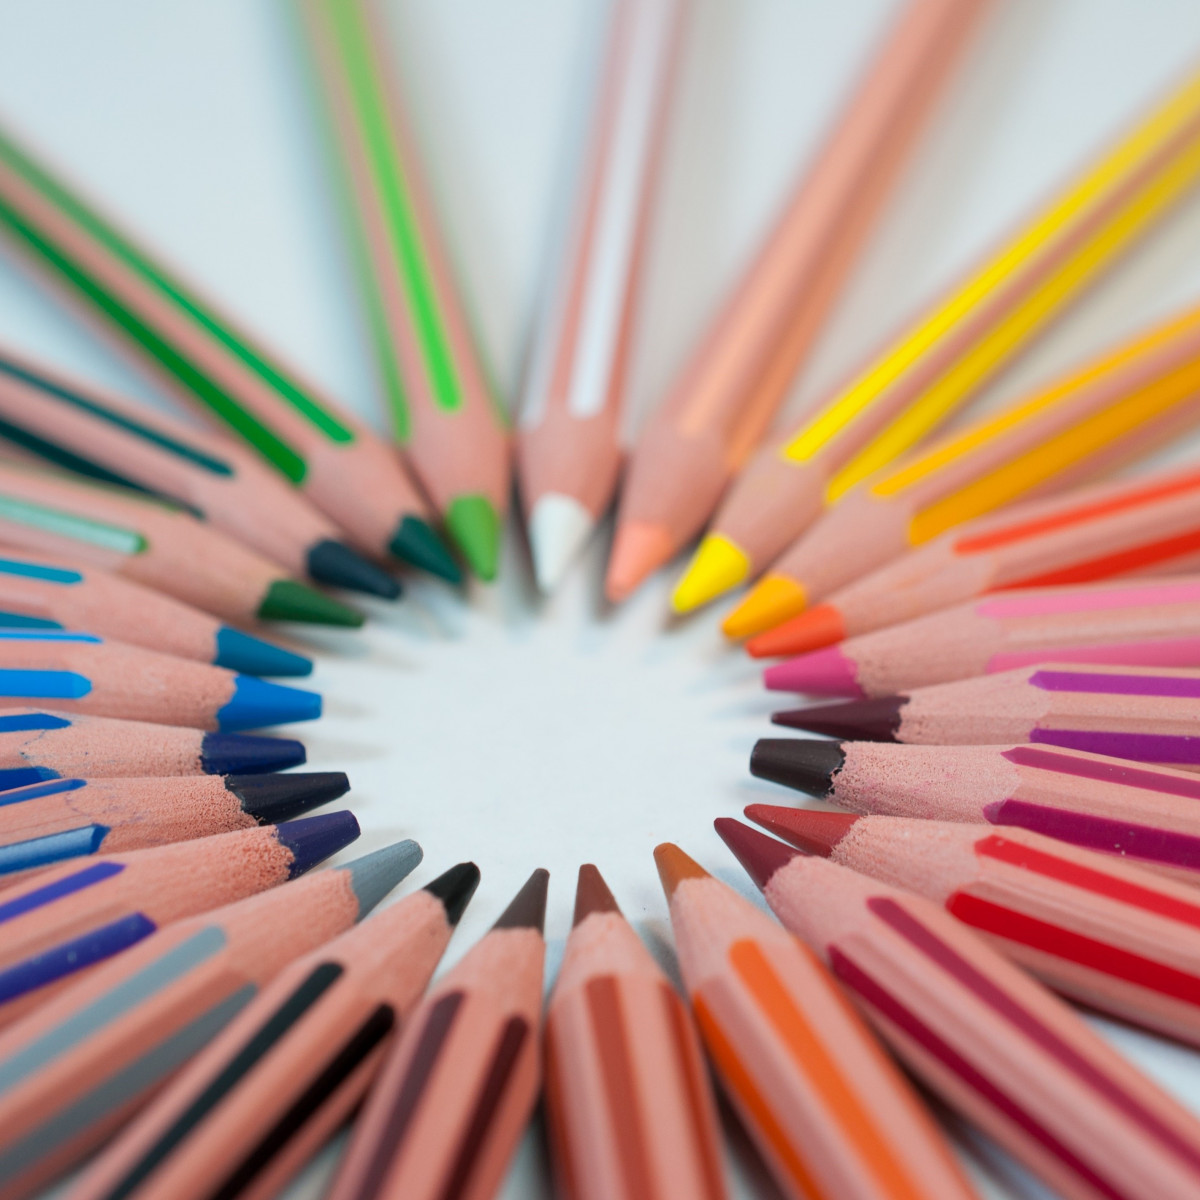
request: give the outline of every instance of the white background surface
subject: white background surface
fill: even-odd
[[[461,598],[421,582],[361,635],[327,636],[314,683],[327,694],[327,717],[305,734],[312,768],[348,770],[364,835],[355,852],[410,834],[427,850],[417,885],[459,858],[474,857],[484,882],[453,943],[448,963],[482,933],[534,865],[552,869],[548,968],[552,975],[568,927],[575,867],[597,861],[625,910],[670,970],[669,929],[649,850],[661,839],[674,839],[726,880],[749,889],[711,829],[712,818],[782,794],[748,779],[745,760],[771,709],[753,666],[723,647],[710,613],[676,627],[665,621],[666,575],[616,613],[600,603],[601,546],[551,603],[534,598],[523,541],[511,533],[500,584]],[[283,6],[254,0],[0,0],[0,117],[50,155],[256,332],[372,421],[383,420]],[[1200,5],[1191,0],[1003,0],[794,397],[813,399],[1200,55]],[[814,145],[890,10],[890,0],[699,0],[689,32],[669,140],[633,382],[633,417],[655,400]],[[395,40],[458,266],[501,392],[515,397],[571,123],[595,17],[590,0],[410,0],[395,7]],[[1200,295],[1200,200],[1189,206],[988,394],[987,404],[1002,400]],[[160,404],[167,400],[53,301],[5,251],[0,256],[0,338]],[[1105,1024],[1106,1033],[1199,1109],[1200,1058],[1171,1044]],[[536,1134],[523,1145],[506,1197],[546,1196],[543,1148]],[[996,1158],[979,1176],[986,1195],[1043,1194]],[[733,1193],[772,1196],[731,1128]],[[320,1170],[293,1190],[315,1196]]]

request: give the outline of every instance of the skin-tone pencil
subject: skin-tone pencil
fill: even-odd
[[[7,132],[0,132],[0,227],[57,288],[182,398],[221,422],[348,534],[357,548],[373,555],[389,555],[453,579],[458,569],[428,523],[428,509],[391,447],[282,362],[148,248]]]
[[[299,5],[313,67],[324,102],[324,118],[343,176],[365,306],[396,434],[416,472],[474,573],[486,581],[495,577],[510,484],[509,437],[505,421],[472,334],[420,160],[416,139],[387,53],[388,33],[381,9],[370,0],[305,0]]]
[[[766,669],[763,682],[771,690],[863,698],[1009,670],[1046,661],[1102,663],[1141,666],[1200,667],[1200,575],[1176,579],[1028,590],[987,597],[802,655]]]
[[[966,1198],[975,1196],[928,1112],[843,995],[821,960],[778,924],[703,869],[675,845],[657,846],[654,856],[668,900],[682,976],[710,1059],[783,1194],[793,1200],[832,1195],[850,1200],[918,1200],[923,1197]]]
[[[799,739],[760,739],[751,754],[751,774],[805,792],[858,813],[1017,827],[1099,852],[1116,855],[1139,866],[1195,885],[1200,881],[1200,782],[1193,773],[1165,768],[1151,768],[1081,751],[1030,745],[990,746],[929,746]],[[781,819],[785,808],[754,804],[745,811],[753,820]]]
[[[1006,240],[908,326],[844,386],[806,413],[799,425],[768,445],[750,462],[725,499],[677,593],[683,607],[693,607],[759,574],[827,507],[905,453],[978,394],[1191,191],[1200,173],[1200,72],[1194,73]]]
[[[272,676],[306,676],[312,671],[310,659],[222,623],[202,611],[162,593],[97,568],[89,568],[26,553],[6,552],[0,547],[0,628],[85,629],[126,643],[248,674]]]
[[[546,1105],[557,1177],[568,1200],[653,1200],[681,1196],[712,1200],[726,1196],[714,1106],[696,1034],[686,1007],[623,916],[597,869],[588,863],[580,868],[573,923],[546,1016]]]
[[[356,1110],[377,1072],[395,1031],[402,1028],[421,996],[480,878],[474,863],[462,863],[415,893],[287,966],[113,1143],[70,1191],[73,1197],[202,1200],[222,1195],[261,1200],[277,1196],[291,1177]]]
[[[943,535],[831,595],[828,600],[747,642],[747,650],[757,658],[803,653],[959,603],[990,591],[1095,582],[1116,576],[1171,573],[1200,567],[1200,473],[1193,469],[1084,488],[1050,500],[1026,502],[1000,515],[981,518]]]
[[[51,630],[0,630],[0,698],[12,705],[48,699],[66,711],[79,711],[93,715],[225,731],[259,728],[285,722],[312,720],[321,715],[321,698],[319,694],[105,639],[90,634]]]
[[[1065,1200],[1133,1200],[1141,1196],[1189,1198],[1200,1185],[1200,1121],[1114,1050],[1072,1010],[935,903],[822,859],[807,857],[741,823],[723,818],[717,828],[782,922],[823,958],[904,1066],[953,1109],[996,1141]]]
[[[618,529],[605,586],[610,600],[621,600],[700,532],[729,481],[755,449],[847,281],[909,159],[967,47],[989,0],[910,0],[886,34],[860,82],[741,278],[717,311],[636,443],[621,499]]]
[[[520,410],[517,452],[519,479],[536,577],[542,592],[553,592],[606,511],[614,493],[622,458],[621,427],[633,343],[636,335],[639,281],[669,92],[679,45],[685,0],[614,0],[587,129],[583,133],[572,209],[532,346],[531,365]]]
[[[124,1124],[180,1067],[201,1050],[289,964],[352,927],[421,861],[420,846],[406,840],[349,863],[169,926],[0,1035],[0,1168],[6,1200],[24,1197],[73,1166]]]
[[[306,762],[305,746],[294,739],[208,731],[143,722],[126,721],[34,708],[0,708],[0,791],[57,778],[78,778],[247,774],[286,770]]]
[[[340,797],[349,790],[348,778],[341,772],[107,779],[66,778],[35,783],[0,794],[0,887],[24,877],[24,873],[73,859],[100,854],[114,854],[287,821]]]
[[[390,1049],[355,1126],[353,1136],[327,1194],[329,1200],[375,1200],[402,1196],[409,1200],[488,1200],[496,1194],[537,1098],[541,1071],[539,1050],[545,947],[542,933],[549,875],[536,869],[492,929],[463,959],[431,988]]]
[[[394,577],[343,541],[337,527],[251,452],[225,438],[181,422],[149,406],[93,386],[0,346],[0,436],[65,469],[174,500],[296,575],[390,599],[401,591]]]
[[[956,526],[1018,500],[1104,473],[1168,441],[1200,418],[1200,308],[1193,308],[1143,333],[1065,377],[913,455],[848,493],[844,500],[823,514],[781,557],[722,626],[727,635],[741,638],[773,627],[911,549]]]
[[[1035,743],[1065,747],[1114,757],[1190,769],[1200,767],[1200,742],[1194,734],[1200,716],[1200,671],[1139,668],[1118,668],[1080,664],[1048,664],[913,690],[905,694],[773,713],[774,723],[849,740],[964,745]]]
[[[281,568],[183,510],[124,489],[8,462],[0,462],[0,543],[6,547],[95,566],[163,592],[225,620],[248,625],[260,620],[287,620],[358,628],[364,621],[361,613],[288,576]]]
[[[278,826],[260,827],[104,857],[92,863],[63,863],[2,892],[0,922],[5,934],[0,950],[0,1024],[10,1024],[105,960],[122,953],[171,922],[221,906],[295,878],[358,838],[358,823],[350,812],[343,811],[298,819]]]

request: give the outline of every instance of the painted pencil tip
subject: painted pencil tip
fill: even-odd
[[[399,581],[380,566],[372,562],[344,543],[334,539],[324,539],[310,547],[306,560],[307,573],[320,583],[391,600],[398,598],[402,591]]]
[[[844,653],[840,646],[834,645],[796,657],[765,669],[763,674],[764,684],[768,690],[787,691],[813,695],[843,696],[855,699],[864,699],[864,694],[857,681],[857,664]]]
[[[557,589],[593,531],[595,522],[591,513],[573,497],[558,493],[547,493],[536,501],[529,516],[528,529],[536,579],[540,592],[549,595]]]
[[[425,890],[439,899],[445,908],[447,921],[452,927],[457,924],[471,899],[480,881],[480,872],[475,863],[467,861],[457,864],[425,886]]]
[[[301,742],[291,739],[233,733],[207,732],[202,737],[200,753],[200,767],[205,774],[243,774],[279,771],[306,763],[306,748]]]
[[[758,740],[751,753],[750,770],[752,775],[822,798],[826,797],[833,791],[833,778],[845,764],[845,750],[842,742],[789,738],[785,739],[766,738]]]
[[[322,699],[319,694],[266,681],[250,675],[236,675],[233,694],[216,715],[219,731],[235,731],[316,719],[321,715]]]
[[[610,912],[619,914],[620,910],[615,899],[597,868],[594,864],[583,864],[579,869],[573,917],[573,927],[594,913]]]
[[[768,573],[758,583],[746,598],[723,622],[722,631],[732,639],[740,639],[761,633],[802,612],[807,604],[806,592],[800,584],[786,576],[776,573]]]
[[[42,767],[22,767],[16,768],[0,769],[0,792],[7,791],[54,779],[61,778],[60,773],[50,768]]]
[[[530,876],[495,923],[492,929],[531,928],[543,932],[548,893],[549,871],[538,867]]]
[[[301,818],[276,827],[276,836],[279,843],[291,851],[293,858],[289,870],[289,878],[295,878],[336,853],[357,839],[360,833],[358,821],[351,812],[344,810],[333,813]]]
[[[297,581],[279,578],[270,585],[258,608],[257,615],[262,620],[284,620],[353,628],[361,627],[365,619],[362,614],[330,597]]]
[[[497,576],[502,524],[500,516],[495,507],[485,496],[469,495],[456,497],[448,506],[445,515],[445,525],[461,550],[474,574],[483,581],[490,582]]]
[[[856,814],[791,808],[758,804],[748,806],[744,811],[747,817],[805,853],[826,858],[860,818]]]
[[[889,742],[895,741],[908,696],[900,695],[792,710],[772,714],[772,723],[844,739]]]
[[[397,559],[455,585],[462,582],[462,571],[450,552],[434,529],[426,521],[411,515],[405,515],[389,543],[389,552]]]
[[[213,664],[240,673],[257,676],[303,677],[311,674],[314,665],[311,660],[267,641],[223,625],[216,634]]]
[[[605,593],[610,602],[617,603],[624,601],[655,571],[669,561],[675,551],[674,544],[666,527],[634,522],[622,522],[618,526],[606,572]]]
[[[712,534],[703,539],[672,596],[672,605],[676,612],[684,614],[710,602],[745,581],[750,575],[752,563],[742,548],[725,536]]]
[[[752,638],[746,644],[746,650],[752,657],[761,658],[803,654],[833,645],[845,639],[847,635],[843,615],[833,604],[822,603]]]
[[[781,842],[762,834],[741,822],[731,818],[718,818],[714,823],[714,828],[759,888],[764,889],[777,871],[797,856],[797,851]]]
[[[224,787],[237,797],[243,810],[261,824],[278,824],[339,798],[349,790],[349,780],[343,772],[310,772],[293,774],[226,775]]]
[[[410,839],[388,845],[351,862],[343,869],[349,874],[349,881],[358,903],[358,915],[360,919],[368,913],[422,861],[423,851],[418,843]]]
[[[709,877],[709,873],[676,845],[671,843],[661,843],[653,852],[662,887],[669,902],[677,887],[684,879]]]

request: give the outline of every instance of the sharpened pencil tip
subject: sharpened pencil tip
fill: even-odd
[[[295,580],[277,579],[270,585],[258,608],[257,615],[261,620],[284,620],[352,628],[360,627],[365,622],[362,614],[330,597]]]
[[[410,839],[388,845],[351,862],[343,869],[348,873],[351,887],[357,899],[360,919],[368,913],[423,860],[423,851],[418,843]]]
[[[679,884],[686,878],[706,878],[710,874],[677,846],[671,843],[661,843],[653,852],[661,883],[666,897],[670,900]]]
[[[628,598],[651,574],[670,560],[676,549],[666,527],[632,522],[618,525],[608,564],[605,585],[605,593],[610,602],[619,603]]]
[[[344,543],[333,539],[325,539],[310,547],[306,560],[307,572],[312,578],[321,583],[391,600],[398,598],[402,590],[399,581],[380,566],[372,562]]]
[[[901,695],[784,711],[772,714],[771,721],[776,724],[852,741],[894,742],[908,697]]]
[[[841,612],[831,604],[818,604],[809,610],[753,637],[746,644],[746,651],[754,658],[777,657],[807,653],[833,645],[845,639],[847,632]]]
[[[673,594],[672,605],[677,613],[684,614],[709,603],[746,580],[751,572],[751,561],[743,549],[728,538],[718,534],[710,534],[703,539]]]
[[[807,594],[802,586],[786,576],[769,572],[722,624],[722,631],[730,638],[739,639],[763,632],[802,612],[807,604]]]
[[[556,591],[592,533],[595,523],[591,513],[573,497],[558,493],[547,493],[537,500],[529,516],[528,531],[537,584],[542,593],[548,595]]]
[[[411,515],[405,515],[389,543],[389,552],[401,561],[455,585],[462,582],[462,571],[450,552],[434,529],[426,521]]]
[[[289,871],[289,878],[295,878],[335,854],[358,838],[360,830],[357,820],[351,812],[345,810],[332,813],[296,819],[276,828],[277,841],[291,851],[293,858]]]
[[[828,858],[838,844],[860,818],[856,814],[799,809],[765,805],[750,805],[744,811],[748,818],[807,854]]]
[[[620,914],[620,908],[595,864],[583,864],[579,869],[572,926],[576,926],[591,914],[610,912]]]
[[[531,928],[543,932],[548,892],[549,872],[541,867],[533,872],[494,925],[492,929],[521,928]]]
[[[759,888],[763,889],[778,870],[796,857],[798,852],[781,842],[767,836],[732,818],[718,818],[714,823],[714,828]]]
[[[467,861],[455,865],[426,885],[424,890],[437,897],[444,905],[448,923],[453,926],[457,924],[476,890],[481,877],[479,869],[473,862]]]
[[[339,798],[349,790],[349,780],[343,772],[309,772],[292,774],[226,775],[223,786],[237,797],[243,810],[261,824],[278,824]]]
[[[501,518],[495,507],[486,497],[479,495],[468,495],[455,498],[446,509],[445,523],[452,537],[461,550],[474,574],[483,581],[489,582],[495,579],[498,567],[502,524]]]
[[[750,773],[754,776],[822,798],[827,797],[833,789],[833,778],[845,763],[845,751],[843,742],[800,738],[764,738],[757,741],[752,751],[750,762]]]
[[[240,673],[257,676],[303,677],[312,674],[313,665],[311,660],[267,641],[223,625],[217,632],[213,664]]]
[[[272,772],[302,765],[306,762],[306,747],[300,742],[293,739],[233,733],[208,732],[203,735],[200,753],[200,765],[204,773],[222,775]]]
[[[315,720],[321,715],[322,699],[319,694],[266,681],[255,676],[236,675],[232,697],[215,714],[220,731],[233,731],[258,728],[299,721]]]
[[[865,694],[857,679],[857,663],[847,656],[839,644],[803,654],[766,668],[763,673],[764,686],[769,690],[795,692],[808,695],[839,696],[855,699],[865,699]]]

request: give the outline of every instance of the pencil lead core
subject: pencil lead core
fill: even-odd
[[[904,707],[908,701],[906,694],[866,700],[846,702],[785,711],[772,714],[772,723],[843,739],[894,743]]]
[[[754,745],[750,761],[750,770],[752,775],[822,798],[826,797],[833,791],[833,778],[845,763],[845,751],[843,742],[793,738],[762,738]]]
[[[480,881],[480,872],[475,863],[467,861],[457,864],[425,886],[425,890],[438,898],[444,905],[448,923],[453,926],[457,925]]]
[[[781,842],[767,836],[732,818],[718,818],[714,823],[714,828],[759,888],[763,890],[777,871],[795,858],[798,852]]]
[[[543,868],[537,868],[530,876],[495,923],[492,929],[531,928],[543,932],[548,890],[549,872]]]
[[[653,852],[661,884],[669,901],[679,884],[686,878],[707,878],[710,874],[676,845],[671,843],[661,843]]]
[[[747,817],[805,853],[822,857],[830,857],[834,848],[846,835],[859,818],[856,814],[799,809],[762,805],[750,805],[744,810]]]
[[[612,894],[600,873],[594,864],[583,864],[579,869],[573,919],[573,927],[593,913],[613,912],[619,914],[620,910]]]

